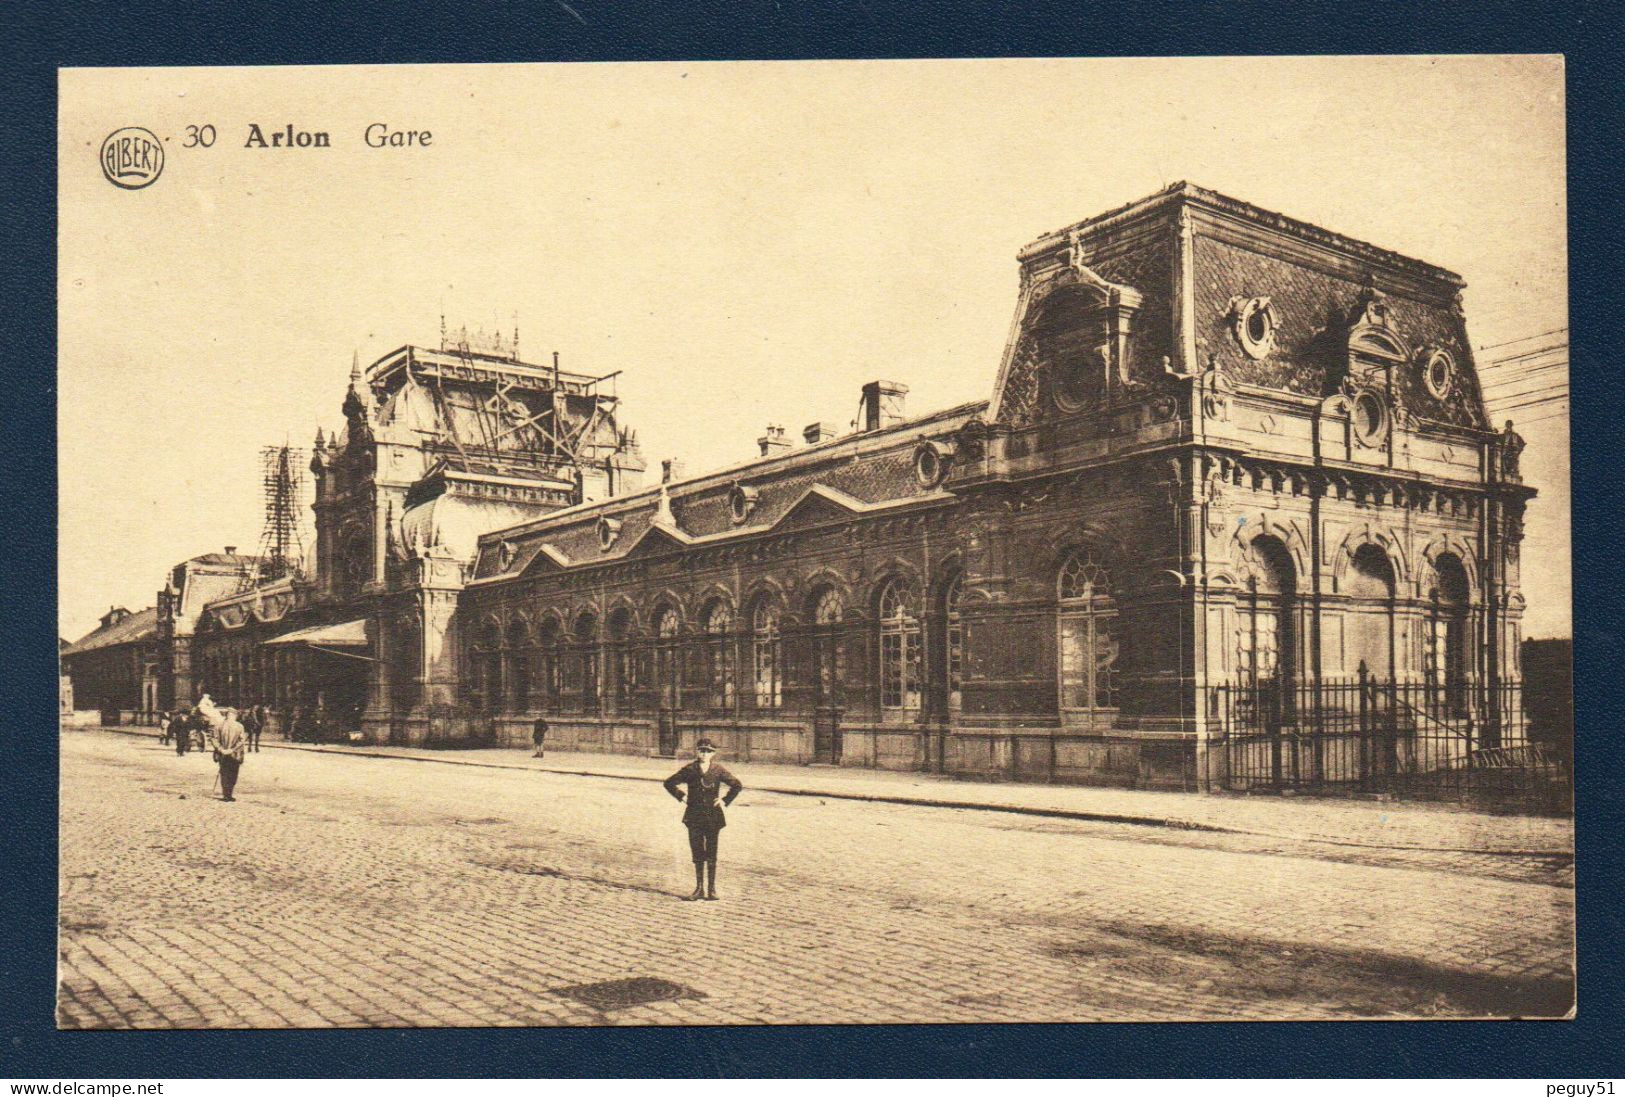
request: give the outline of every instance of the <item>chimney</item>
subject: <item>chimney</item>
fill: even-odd
[[[904,398],[908,391],[907,386],[892,381],[876,380],[865,384],[862,389],[860,427],[861,431],[872,431],[892,426],[904,420]]]
[[[227,545],[224,549],[226,555],[236,555],[236,546]]]
[[[675,459],[664,459],[662,463],[662,483],[668,483],[683,479],[684,469],[683,463]]]
[[[783,425],[769,424],[766,428],[765,434],[757,440],[760,448],[760,454],[764,457],[778,455],[791,447],[792,443],[786,436]]]
[[[835,437],[836,431],[822,422],[814,422],[806,426],[803,431],[804,441],[809,445],[815,445]]]

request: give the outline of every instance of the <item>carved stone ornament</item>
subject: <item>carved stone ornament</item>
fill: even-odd
[[[1207,500],[1206,523],[1209,534],[1214,537],[1220,537],[1228,525],[1228,512],[1225,505],[1226,495],[1222,488],[1222,474],[1214,471],[1207,479]]]
[[[969,459],[980,459],[984,454],[988,428],[986,423],[978,416],[973,416],[962,425],[958,433],[957,450]]]
[[[1227,314],[1235,339],[1245,354],[1256,361],[1266,358],[1276,349],[1276,340],[1279,317],[1268,296],[1251,297],[1237,296],[1230,299]]]
[[[1391,326],[1391,309],[1386,296],[1371,285],[1367,285],[1362,292],[1351,322],[1351,327],[1367,326],[1387,328]]]
[[[1520,479],[1521,454],[1526,444],[1524,439],[1514,429],[1512,420],[1508,419],[1506,424],[1501,443],[1501,460],[1503,477],[1510,480]]]

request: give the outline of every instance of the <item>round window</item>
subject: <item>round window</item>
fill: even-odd
[[[1370,392],[1362,392],[1355,398],[1353,408],[1353,422],[1356,435],[1361,442],[1367,445],[1375,445],[1380,442],[1386,430],[1387,422],[1386,412],[1382,402],[1376,395]]]
[[[1447,397],[1452,389],[1454,378],[1454,365],[1451,357],[1445,350],[1436,350],[1429,356],[1424,369],[1424,382],[1429,392],[1436,398],[1441,400]]]
[[[1269,298],[1265,297],[1241,298],[1232,298],[1231,313],[1234,324],[1234,334],[1243,351],[1251,358],[1262,359],[1272,353],[1275,348],[1277,329],[1277,316]]]
[[[1096,401],[1102,385],[1105,371],[1104,357],[1097,352],[1079,351],[1073,356],[1059,363],[1054,393],[1056,402],[1063,411],[1074,412]]]
[[[946,477],[956,448],[952,441],[928,440],[920,441],[916,448],[913,460],[914,474],[919,485],[926,489],[936,488]]]
[[[757,489],[739,484],[735,484],[730,490],[728,496],[728,504],[731,520],[736,524],[741,524],[748,518],[753,511],[758,494]]]
[[[940,481],[941,461],[934,449],[927,446],[919,449],[916,454],[915,465],[916,476],[919,483],[926,486],[933,486]]]

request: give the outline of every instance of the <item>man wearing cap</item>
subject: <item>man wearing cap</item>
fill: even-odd
[[[716,889],[717,845],[720,830],[726,825],[725,810],[742,791],[742,783],[715,759],[716,748],[710,739],[701,738],[696,745],[697,758],[665,781],[665,788],[674,798],[686,804],[683,821],[688,828],[695,873],[695,888],[687,901],[719,899]],[[727,786],[727,793],[718,796],[722,786]]]

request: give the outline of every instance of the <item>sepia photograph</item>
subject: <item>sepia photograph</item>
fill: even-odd
[[[1553,55],[669,62],[63,69],[57,74],[59,813],[56,1027],[107,1030],[1522,1019],[1575,1017],[1575,830],[1564,59]]]

